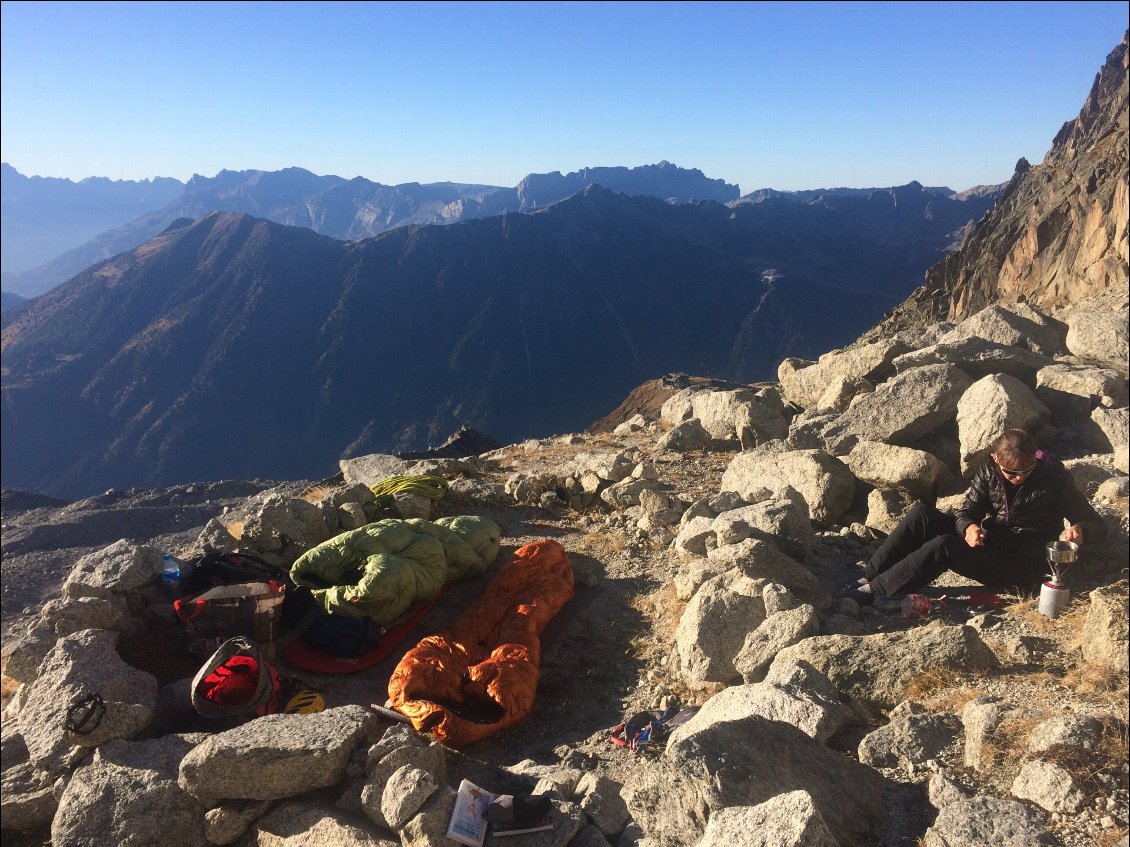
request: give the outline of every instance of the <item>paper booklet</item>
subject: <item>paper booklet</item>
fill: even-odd
[[[488,822],[485,817],[485,811],[497,796],[463,778],[459,786],[446,836],[468,847],[482,847],[488,828]]]

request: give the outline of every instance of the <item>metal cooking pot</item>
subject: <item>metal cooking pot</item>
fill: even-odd
[[[1046,552],[1047,560],[1053,564],[1068,564],[1073,563],[1077,560],[1079,547],[1075,542],[1061,541],[1057,541],[1059,540],[1046,543]]]

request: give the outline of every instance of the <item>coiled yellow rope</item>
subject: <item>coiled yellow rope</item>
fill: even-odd
[[[399,493],[409,492],[419,494],[434,500],[440,499],[448,492],[448,484],[444,479],[431,476],[398,476],[390,477],[371,487],[373,494],[379,499]]]

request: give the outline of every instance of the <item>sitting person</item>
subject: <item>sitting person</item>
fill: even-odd
[[[1026,593],[1038,590],[1046,572],[1045,543],[1058,538],[1078,543],[1101,540],[1107,528],[1062,464],[1045,456],[1026,431],[1010,428],[993,442],[991,456],[976,470],[962,505],[954,517],[921,503],[912,509],[866,563],[863,579],[843,593],[863,605],[871,605],[875,598],[916,592],[949,569],[998,591],[1018,588]],[[1064,518],[1071,526],[1063,530]]]

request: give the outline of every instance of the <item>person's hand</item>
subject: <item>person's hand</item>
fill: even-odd
[[[965,540],[968,546],[973,547],[985,546],[985,541],[986,531],[976,524],[970,524],[965,531]]]
[[[1083,542],[1083,531],[1081,525],[1072,525],[1065,530],[1061,535],[1061,540],[1075,543],[1081,546]]]

